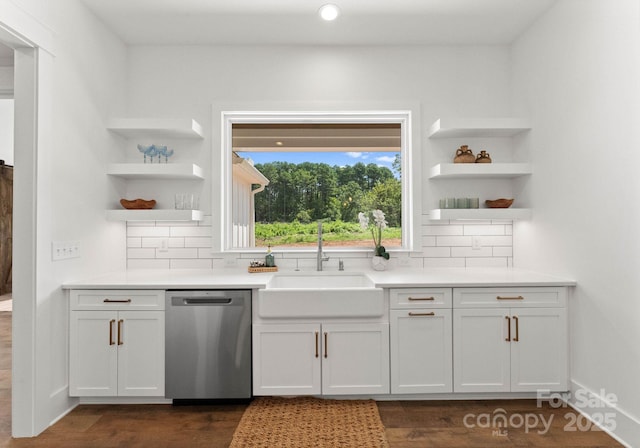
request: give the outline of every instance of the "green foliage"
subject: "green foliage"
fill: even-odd
[[[378,208],[384,211],[391,226],[400,226],[401,192],[400,180],[396,179],[390,169],[373,164],[358,163],[352,166],[339,167],[321,163],[306,162],[298,164],[280,161],[255,165],[271,182],[262,192],[255,195],[256,222],[263,223],[290,222],[296,219],[303,223],[322,219],[356,222],[358,212]]]
[[[402,207],[401,198],[401,183],[395,179],[391,179],[384,182],[376,184],[372,189],[365,194],[361,202],[362,210],[373,210],[380,209],[385,213],[385,217],[390,226],[397,227],[401,225],[401,211]]]
[[[305,223],[295,220],[289,223],[256,223],[255,234],[257,246],[264,246],[268,244],[275,246],[290,245],[304,243],[313,244],[317,242],[317,222]],[[338,221],[323,222],[323,240],[329,242],[363,242],[358,246],[372,246],[373,244],[370,231],[361,229],[358,223]],[[383,239],[401,239],[401,228],[389,227],[383,231]]]
[[[396,172],[399,177],[401,177],[402,171],[402,166],[401,157],[400,153],[399,153],[395,155],[394,160],[392,163],[392,168],[394,172]]]
[[[391,255],[387,252],[385,247],[383,246],[379,246],[375,248],[375,254],[376,256],[380,256],[386,259],[387,260],[389,260],[390,256]]]
[[[302,210],[297,213],[296,218],[297,222],[298,221],[306,224],[311,222],[311,217],[310,213],[306,210]]]

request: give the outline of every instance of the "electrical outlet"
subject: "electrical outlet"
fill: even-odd
[[[410,262],[409,258],[399,258],[399,265],[402,266],[409,266]]]
[[[168,245],[168,239],[164,238],[165,239],[162,239],[160,243],[159,252],[168,252],[169,248]]]
[[[79,258],[81,255],[81,246],[79,241],[69,241],[67,242],[52,242],[52,260],[57,261],[74,258]]]
[[[230,258],[225,258],[225,262],[224,263],[225,267],[236,267],[237,265],[237,259],[232,257],[228,257]]]
[[[472,250],[480,250],[482,247],[481,240],[479,236],[473,236],[472,239]]]

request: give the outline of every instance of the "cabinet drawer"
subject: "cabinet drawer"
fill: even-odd
[[[524,307],[566,307],[567,289],[564,287],[517,287],[515,288],[454,288],[453,293],[453,300],[454,308],[488,308],[507,307],[511,308]]]
[[[70,304],[71,310],[164,310],[165,290],[70,290]]]
[[[396,289],[390,289],[390,305],[391,309],[424,308],[451,308],[452,304],[452,290],[449,288],[398,288]]]

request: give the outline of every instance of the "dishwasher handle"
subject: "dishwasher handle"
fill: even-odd
[[[192,306],[215,305],[228,305],[232,303],[233,299],[231,298],[224,298],[202,297],[174,297],[173,296],[171,306]]]

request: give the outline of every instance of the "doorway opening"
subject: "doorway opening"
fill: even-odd
[[[0,43],[0,311],[11,311],[12,275],[12,245],[13,223],[13,178],[14,144],[14,114],[13,81],[14,52],[12,48]]]

